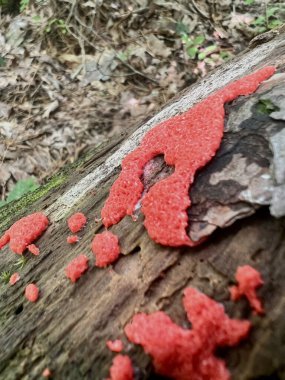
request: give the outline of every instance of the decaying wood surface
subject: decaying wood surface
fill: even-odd
[[[181,326],[187,324],[181,301],[183,288],[191,285],[224,304],[230,316],[238,318],[249,318],[254,326],[250,338],[236,348],[227,349],[219,353],[226,361],[234,380],[285,379],[285,240],[285,198],[284,194],[285,180],[285,38],[284,34],[245,53],[188,89],[147,122],[113,141],[76,166],[63,173],[64,182],[33,202],[26,198],[27,207],[23,208],[23,200],[0,210],[0,226],[3,230],[21,216],[41,209],[50,217],[51,225],[39,242],[41,253],[37,258],[27,254],[28,262],[21,271],[21,280],[15,286],[1,285],[0,306],[0,379],[39,379],[44,367],[52,369],[54,379],[102,379],[107,377],[113,355],[106,347],[107,339],[122,338],[136,368],[136,379],[154,379],[150,358],[138,347],[128,344],[123,333],[123,327],[137,311],[165,310]],[[196,248],[173,249],[157,245],[150,240],[143,226],[143,217],[139,212],[136,223],[129,217],[110,229],[120,237],[123,256],[109,269],[94,268],[90,245],[94,234],[103,230],[101,222],[97,220],[111,185],[119,172],[121,159],[136,147],[146,131],[159,122],[188,109],[195,103],[230,82],[268,64],[278,66],[278,73],[250,97],[241,97],[226,107],[227,114],[224,139],[220,150],[211,163],[198,174],[191,192],[193,206],[189,211],[191,223],[189,233],[194,240],[209,235],[207,242]],[[233,283],[236,267],[245,264],[250,264],[261,271],[265,284],[259,293],[264,302],[267,313],[264,317],[253,316],[245,300],[233,304],[229,299],[228,286]],[[66,244],[67,231],[66,218],[78,209],[86,214],[89,222],[76,246]],[[75,284],[71,284],[64,275],[64,267],[79,253],[86,253],[91,259],[90,270]],[[165,166],[163,157],[156,157],[151,173],[144,177],[145,186],[150,186],[159,179],[169,175],[172,169]],[[42,295],[36,304],[27,303],[23,295],[25,284],[31,282],[38,283]],[[12,269],[18,257],[6,248],[1,252],[0,271]],[[266,99],[279,109],[269,115],[261,110]]]

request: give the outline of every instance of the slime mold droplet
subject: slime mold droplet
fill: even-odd
[[[112,367],[111,365],[110,372],[110,378],[106,380],[133,380],[134,378],[134,373],[132,365],[132,363],[129,357],[125,355],[117,355],[113,360]]]
[[[263,281],[259,272],[250,266],[248,265],[238,267],[236,272],[235,277],[239,285],[230,287],[231,298],[234,302],[243,296],[247,298],[251,306],[257,314],[264,314],[264,309],[256,293],[256,289],[262,286],[264,282]]]
[[[92,242],[92,251],[96,258],[96,267],[105,267],[115,261],[119,256],[120,252],[119,241],[118,237],[109,231],[105,231],[100,234],[96,234]]]
[[[28,246],[38,239],[47,228],[49,223],[48,218],[42,213],[38,212],[27,216],[22,218],[13,224],[4,234],[0,240],[0,250],[8,243],[12,251],[18,254],[22,254]]]

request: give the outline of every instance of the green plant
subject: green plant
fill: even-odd
[[[198,55],[198,59],[200,60],[204,60],[205,58],[218,50],[219,50],[219,47],[215,44],[208,46],[201,51]]]
[[[205,40],[205,37],[201,35],[198,36],[194,38],[191,37],[187,34],[183,32],[182,34],[181,32],[181,39],[185,47],[185,50],[187,54],[191,59],[195,59],[199,51],[199,49],[202,45]]]
[[[21,255],[14,264],[14,266],[18,268],[19,269],[23,269],[23,268],[26,264],[28,260],[27,259],[25,256]]]
[[[251,5],[255,3],[255,0],[244,0],[244,4],[247,5]]]
[[[49,33],[56,30],[63,34],[67,34],[68,30],[68,28],[65,22],[65,20],[61,19],[54,18],[49,21],[47,26],[45,29],[46,33]]]
[[[269,115],[273,112],[275,111],[279,111],[280,110],[278,106],[274,105],[270,99],[260,99],[258,103],[257,104],[257,108],[258,112]]]
[[[30,0],[20,0],[20,12],[23,12],[29,5]]]
[[[9,281],[11,276],[11,271],[2,271],[0,275],[0,280],[6,284],[8,284]]]
[[[9,194],[5,201],[0,201],[0,207],[10,202],[21,198],[21,197],[29,192],[33,191],[39,187],[39,185],[38,185],[33,177],[30,177],[30,178],[19,180]]]
[[[281,15],[282,7],[284,11],[284,5],[280,4],[279,6],[278,4],[275,6],[266,7],[264,15],[258,16],[252,23],[253,26],[256,27],[257,31],[258,34],[273,29],[278,26],[282,25],[283,21],[281,19]]]

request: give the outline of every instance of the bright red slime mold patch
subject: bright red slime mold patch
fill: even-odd
[[[257,296],[256,289],[262,286],[264,282],[263,281],[261,276],[259,272],[250,266],[248,265],[238,267],[236,272],[235,277],[239,285],[230,287],[231,299],[234,301],[238,300],[240,297],[245,296],[248,300],[251,306],[257,314],[264,314],[264,309],[261,302]]]
[[[100,234],[96,234],[92,242],[92,251],[96,258],[96,267],[105,267],[115,261],[119,257],[120,251],[119,241],[118,237],[109,231],[105,231]]]
[[[32,244],[28,246],[27,245],[27,249],[33,254],[37,256],[40,254],[40,250],[39,249],[36,245]]]
[[[22,218],[16,222],[5,232],[3,236],[0,240],[0,249],[2,249],[5,245],[9,243],[11,250],[18,254],[22,254],[29,245],[39,238],[42,234],[47,228],[49,223],[48,218],[42,213],[38,212],[27,216]]]
[[[113,360],[112,367],[111,365],[110,372],[110,378],[106,380],[133,380],[134,378],[134,373],[132,365],[132,363],[129,357],[125,355],[117,355]]]
[[[9,280],[9,284],[12,285],[13,285],[20,280],[20,276],[19,273],[16,272],[12,274]]]
[[[113,341],[110,340],[106,342],[106,344],[109,349],[110,350],[114,352],[121,352],[123,349],[123,344],[121,340],[118,339]]]
[[[84,214],[82,213],[75,213],[67,220],[68,226],[72,233],[76,233],[83,229],[87,222],[87,220]]]
[[[78,242],[79,240],[78,236],[76,235],[70,235],[72,236],[68,236],[67,239],[67,243],[72,244],[74,244]]]
[[[34,284],[33,283],[28,285],[27,286],[25,289],[25,295],[26,299],[30,301],[31,302],[36,302],[38,299],[39,295],[39,291],[38,287]]]
[[[75,283],[88,268],[88,259],[85,255],[81,254],[72,260],[68,265],[65,270],[65,273],[68,278],[74,283]]]
[[[182,114],[169,119],[159,124],[146,133],[139,147],[125,157],[122,163],[122,171],[112,187],[108,198],[102,210],[101,214],[104,225],[108,227],[119,222],[125,215],[132,215],[133,211],[143,192],[143,185],[140,179],[146,163],[156,156],[163,153],[166,164],[175,166],[175,172],[167,178],[156,183],[142,199],[142,211],[145,216],[145,225],[151,238],[156,242],[164,245],[173,246],[187,245],[192,246],[199,243],[191,240],[187,235],[185,230],[188,224],[187,210],[191,204],[189,197],[189,188],[193,182],[196,171],[206,165],[214,156],[221,143],[224,127],[224,104],[233,100],[241,95],[248,95],[254,92],[261,82],[272,76],[275,71],[275,67],[269,66],[232,83],[197,104],[191,109]]]
[[[230,379],[230,374],[227,369],[224,361],[214,356],[215,350],[220,346],[233,346],[248,335],[251,326],[250,322],[231,319],[225,314],[224,307],[220,304],[211,299],[194,288],[185,288],[183,303],[188,318],[192,325],[192,330],[187,330],[177,325],[163,312],[159,311],[148,315],[143,313],[140,313],[134,316],[132,322],[125,327],[125,332],[129,340],[134,343],[142,345],[146,353],[152,356],[155,369],[157,373],[178,380],[226,380]]]

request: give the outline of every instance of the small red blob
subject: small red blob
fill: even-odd
[[[28,246],[27,245],[28,250],[33,254],[37,256],[40,254],[40,250],[39,249],[36,245],[32,244]]]
[[[162,122],[146,133],[139,147],[125,157],[122,162],[122,170],[118,178],[111,188],[109,196],[102,210],[101,214],[104,225],[108,227],[119,222],[125,215],[132,215],[135,207],[143,194],[143,184],[141,180],[145,165],[156,156],[163,154],[166,164],[176,167],[174,173],[168,177],[156,183],[142,199],[142,211],[145,216],[145,226],[151,238],[156,242],[167,246],[196,245],[200,242],[191,241],[186,232],[188,224],[188,217],[187,210],[191,204],[189,196],[190,187],[193,182],[195,173],[209,162],[215,155],[222,141],[224,126],[224,104],[233,100],[241,95],[248,95],[254,92],[261,82],[272,76],[275,71],[275,67],[269,66],[232,83],[213,94],[184,113]]]
[[[47,378],[51,377],[52,374],[49,368],[45,368],[42,374],[42,376]]]
[[[67,220],[68,226],[72,233],[76,233],[83,229],[87,222],[87,220],[84,214],[82,213],[75,213]]]
[[[79,239],[77,235],[72,235],[67,237],[67,241],[69,244],[73,244],[78,242],[79,240]]]
[[[65,273],[68,278],[74,283],[75,283],[88,268],[88,259],[85,255],[81,254],[72,260],[68,265],[65,270]]]
[[[261,276],[259,272],[250,266],[248,265],[238,267],[236,272],[235,277],[239,285],[230,287],[231,299],[234,301],[238,300],[241,296],[245,296],[248,300],[251,306],[257,314],[264,314],[264,309],[256,293],[256,289],[262,286],[264,282],[263,281]]]
[[[15,272],[17,273],[13,273],[10,278],[9,283],[11,285],[13,285],[20,280],[20,276],[19,273]]]
[[[157,373],[177,380],[187,380],[191,379],[200,380],[230,380],[230,374],[227,369],[223,360],[218,358],[214,355],[216,350],[220,346],[233,346],[248,335],[250,327],[250,322],[231,319],[225,314],[224,307],[200,292],[193,288],[187,288],[184,292],[184,297],[183,302],[188,318],[192,325],[192,330],[185,329],[177,325],[163,312],[159,311],[149,315],[141,313],[134,316],[132,322],[125,327],[125,332],[129,340],[134,343],[142,345],[146,353],[152,356],[155,369]]]
[[[118,340],[110,341],[110,340],[106,342],[106,344],[109,349],[114,352],[121,352],[123,349],[123,344],[121,340],[117,339]]]
[[[39,291],[38,287],[34,284],[29,284],[25,289],[25,297],[31,302],[36,302],[38,299],[39,295]]]
[[[43,232],[47,229],[49,222],[47,217],[42,213],[35,213],[22,218],[16,222],[8,229],[0,240],[0,250],[4,246],[9,243],[11,250],[18,254],[22,254],[28,246],[41,236]]]
[[[105,267],[115,261],[118,257],[120,253],[119,241],[118,237],[109,231],[104,231],[103,233],[95,235],[95,236],[92,242],[92,251],[96,258],[96,267]]]
[[[125,355],[117,355],[113,360],[112,367],[111,365],[110,372],[110,378],[107,380],[133,380],[134,378],[134,373],[132,365],[132,363],[129,357]]]

